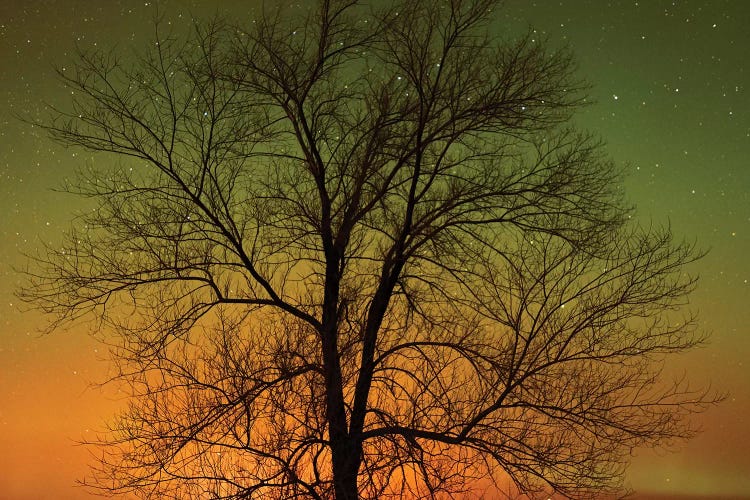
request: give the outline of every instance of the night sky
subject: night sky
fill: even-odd
[[[535,1],[509,0],[498,14],[493,29],[514,34],[529,24],[552,45],[568,44],[578,59],[581,75],[592,84],[592,103],[576,117],[579,125],[602,136],[612,157],[627,170],[626,192],[643,224],[670,224],[675,234],[710,252],[689,270],[701,276],[698,290],[691,296],[692,308],[699,312],[703,329],[713,334],[709,346],[674,359],[668,368],[671,373],[685,373],[698,385],[707,383],[730,394],[724,403],[695,420],[706,430],[698,438],[669,452],[638,452],[627,483],[641,493],[695,494],[710,497],[750,496],[750,391],[746,390],[750,375],[750,210],[750,2],[745,0]],[[142,47],[149,41],[154,2],[102,0],[0,0],[0,197],[0,460],[0,499],[89,498],[72,484],[85,473],[88,450],[74,444],[102,427],[118,405],[118,394],[88,386],[104,378],[107,368],[83,324],[42,338],[37,331],[46,324],[43,316],[18,303],[12,293],[22,279],[15,269],[25,266],[22,252],[33,252],[40,242],[57,242],[81,201],[52,191],[79,166],[108,161],[105,157],[59,147],[33,128],[12,117],[16,114],[32,118],[45,116],[45,103],[66,104],[66,92],[54,76],[53,65],[65,65],[76,43],[86,47]],[[159,3],[169,22],[178,27],[189,25],[191,16],[204,17],[217,10],[240,20],[257,14],[258,1],[225,1],[173,0]]]

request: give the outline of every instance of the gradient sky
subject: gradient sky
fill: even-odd
[[[695,420],[706,429],[698,438],[669,452],[637,452],[627,482],[636,491],[698,495],[719,498],[750,496],[750,390],[750,209],[750,0],[535,1],[509,0],[498,14],[494,30],[518,30],[528,23],[553,45],[568,44],[578,58],[581,75],[591,81],[593,102],[577,118],[580,125],[604,137],[608,151],[629,173],[625,188],[643,223],[670,224],[677,236],[696,241],[711,252],[690,270],[701,275],[700,285],[691,300],[705,330],[712,333],[711,345],[673,360],[669,370],[685,373],[698,384],[709,384],[730,394],[724,403]],[[33,117],[45,115],[45,103],[65,103],[66,93],[54,76],[53,65],[65,65],[75,45],[109,47],[143,46],[148,40],[153,3],[147,0],[0,0],[0,127],[0,388],[0,500],[91,498],[71,484],[85,473],[88,451],[74,443],[100,428],[119,403],[113,391],[88,388],[107,373],[94,342],[87,337],[85,324],[41,338],[38,334],[46,319],[18,304],[12,293],[22,278],[13,270],[24,265],[21,251],[33,252],[41,241],[55,242],[68,225],[78,201],[52,191],[79,165],[94,161],[88,153],[64,149],[13,118],[14,113]],[[159,3],[168,20],[176,24],[219,10],[242,20],[259,1],[225,1],[173,0]]]

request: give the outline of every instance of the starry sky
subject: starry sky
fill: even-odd
[[[576,118],[578,124],[602,136],[609,154],[627,170],[626,192],[643,224],[670,224],[674,233],[710,251],[707,256],[689,270],[701,276],[698,290],[691,296],[692,308],[700,313],[702,328],[712,334],[710,345],[672,360],[668,370],[730,394],[725,402],[695,420],[706,430],[695,440],[663,452],[638,451],[628,476],[628,484],[647,499],[658,493],[709,498],[750,497],[750,427],[747,416],[750,412],[750,300],[750,61],[750,2],[743,0],[563,0],[507,0],[491,29],[511,33],[532,26],[538,36],[552,45],[568,45],[576,55],[581,74],[592,84],[591,102]],[[38,334],[46,319],[17,301],[13,292],[22,279],[16,270],[26,265],[21,252],[33,252],[41,242],[55,242],[67,226],[79,201],[53,191],[78,166],[101,160],[85,152],[64,149],[13,116],[44,117],[46,104],[65,103],[66,92],[54,76],[53,66],[66,64],[75,45],[127,48],[148,43],[154,4],[146,0],[1,0],[0,9],[0,185],[0,451],[0,499],[91,498],[71,485],[85,473],[89,452],[75,442],[94,433],[118,407],[121,394],[90,386],[106,376],[107,364],[81,324],[45,337]],[[219,11],[237,19],[252,18],[260,1],[168,0],[159,3],[168,21],[178,26]]]

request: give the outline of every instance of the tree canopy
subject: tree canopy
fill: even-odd
[[[162,498],[466,498],[509,480],[519,493],[555,492],[575,498],[620,491],[629,453],[636,447],[663,445],[692,434],[688,416],[712,403],[713,396],[659,378],[662,358],[702,342],[693,317],[682,309],[695,283],[684,267],[700,255],[690,244],[675,242],[668,228],[641,227],[623,200],[620,169],[605,155],[598,138],[573,128],[570,116],[584,103],[585,88],[567,51],[552,50],[530,36],[499,36],[490,29],[495,0],[394,1],[320,0],[308,8],[268,10],[251,22],[200,21],[189,35],[156,33],[156,42],[136,57],[113,51],[84,51],[59,76],[72,91],[71,106],[60,106],[43,126],[61,144],[112,154],[113,161],[83,170],[65,189],[90,198],[96,207],[77,218],[62,252],[56,247],[39,256],[24,296],[65,321],[92,314],[102,321],[103,340],[111,346],[117,379],[127,387],[131,401],[102,440],[103,454],[94,474],[95,488]]]

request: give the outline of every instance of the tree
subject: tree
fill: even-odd
[[[620,173],[594,137],[570,127],[570,116],[586,99],[567,52],[549,50],[530,36],[501,41],[488,33],[494,0],[401,1],[379,9],[355,0],[324,0],[302,13],[280,9],[239,27],[217,21],[198,25],[187,37],[163,36],[133,61],[111,52],[80,52],[76,64],[59,75],[72,92],[72,105],[41,125],[61,144],[112,154],[124,161],[87,168],[65,190],[91,198],[96,206],[78,219],[62,251],[51,248],[41,256],[24,296],[67,322],[93,313],[112,352],[117,378],[133,397],[106,437],[95,487],[167,498],[370,498],[467,496],[482,484],[509,477],[521,493],[553,491],[576,498],[619,490],[629,450],[662,445],[693,433],[686,417],[713,402],[711,395],[659,379],[660,359],[700,343],[693,316],[680,311],[695,283],[683,268],[699,256],[691,244],[675,242],[668,229],[639,227],[620,196]]]

